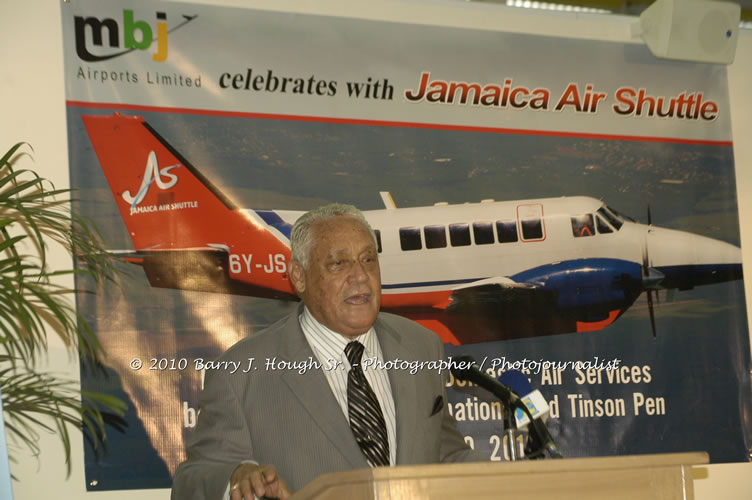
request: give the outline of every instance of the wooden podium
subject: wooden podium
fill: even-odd
[[[567,499],[577,500],[590,499],[694,499],[691,466],[709,463],[708,456],[705,452],[685,453],[527,461],[447,464],[389,467],[357,470],[321,475],[293,496],[294,500],[362,499],[383,500],[459,499],[464,498],[483,499],[516,498]]]

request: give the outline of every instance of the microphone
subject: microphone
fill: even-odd
[[[549,415],[549,406],[545,398],[539,390],[533,390],[526,376],[518,370],[509,370],[501,374],[498,380],[520,396],[521,401],[528,409],[533,419],[541,419],[546,423]],[[515,412],[516,428],[521,431],[530,424],[530,420],[528,416],[521,408],[517,408]]]
[[[517,405],[520,400],[519,395],[513,391],[503,383],[489,375],[481,371],[475,363],[475,359],[469,355],[462,355],[452,358],[451,369],[452,373],[458,380],[469,381],[490,392],[496,396],[507,406],[512,407]]]
[[[526,376],[518,370],[508,370],[499,377],[500,382],[507,385],[515,392],[522,395],[515,410],[515,419],[517,426],[520,430],[529,425],[529,442],[526,452],[531,458],[537,458],[547,449],[550,453],[552,458],[563,458],[548,430],[545,423],[549,413],[549,405],[539,390],[533,390]]]
[[[517,460],[515,420],[516,416],[515,410],[520,411],[527,410],[526,406],[522,403],[518,394],[503,382],[481,371],[477,366],[473,357],[468,355],[462,355],[452,359],[451,372],[458,380],[469,381],[494,394],[502,403],[504,407],[504,426],[507,437],[507,444],[510,460]]]
[[[546,449],[550,451],[552,458],[562,458],[563,456],[559,451],[542,418],[536,418],[520,397],[518,393],[502,382],[481,371],[477,366],[473,357],[468,355],[463,355],[452,358],[451,369],[452,374],[458,379],[472,382],[498,397],[507,408],[513,408],[525,414],[528,426],[532,421],[529,433],[529,443],[526,452],[530,458],[540,458]],[[518,388],[522,394],[528,396],[533,392],[526,377],[518,370],[519,375],[508,375],[508,379],[521,384]],[[524,384],[521,383],[520,374],[524,380]],[[544,414],[538,411],[540,417]],[[540,398],[545,401],[541,394]]]

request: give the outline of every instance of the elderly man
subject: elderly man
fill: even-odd
[[[285,498],[320,474],[374,466],[489,460],[468,447],[447,410],[443,376],[434,370],[411,371],[375,369],[375,360],[429,361],[443,358],[443,347],[438,336],[407,319],[379,312],[381,296],[380,272],[375,234],[361,213],[353,206],[332,204],[307,212],[296,222],[291,235],[290,279],[303,304],[294,312],[258,334],[238,342],[219,359],[248,365],[251,357],[257,364],[245,373],[221,371],[207,373],[200,401],[201,413],[187,449],[188,459],[175,472],[172,499],[253,499],[252,495]]]

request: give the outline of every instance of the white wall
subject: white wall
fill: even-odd
[[[60,187],[68,186],[67,139],[64,106],[64,93],[60,14],[60,0],[35,0],[30,2],[3,0],[0,4],[0,19],[3,27],[0,34],[0,152],[4,151],[17,141],[27,141],[34,146],[33,162],[26,163]],[[348,1],[230,0],[223,2],[207,2],[336,15],[368,17],[406,22],[475,27],[540,34],[624,41],[628,39],[627,19],[614,16],[581,16],[507,9],[484,4],[472,5],[462,2],[430,2],[382,0],[377,2]],[[746,30],[740,37],[735,64],[729,68],[729,80],[743,254],[745,263],[752,263],[752,199],[744,196],[752,191],[752,105],[748,89],[752,88],[752,31]],[[47,498],[78,499],[85,495],[82,448],[74,435],[72,475],[66,479],[62,448],[56,436],[44,435],[41,441],[42,454],[39,459],[26,456],[11,468],[20,481],[14,484],[17,499]],[[752,463],[715,465],[696,469],[696,497],[701,500],[718,498],[746,500],[752,497]],[[52,339],[48,368],[77,380],[79,363]],[[165,490],[145,490],[138,495],[143,500],[168,499],[170,493]],[[133,492],[92,493],[100,500],[132,498]],[[70,260],[64,253],[53,253],[53,265],[70,266]],[[746,284],[748,311],[752,302],[751,279]]]

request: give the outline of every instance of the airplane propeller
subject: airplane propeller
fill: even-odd
[[[643,286],[645,289],[647,296],[647,300],[653,337],[656,338],[656,332],[653,301],[652,294],[653,290],[650,283],[650,272],[649,259],[647,247],[647,240],[643,246],[642,265],[642,276]]]
[[[656,338],[656,331],[654,310],[653,297],[653,293],[656,293],[656,300],[658,300],[657,290],[660,289],[660,284],[666,275],[651,267],[651,262],[649,256],[647,237],[651,230],[649,227],[645,237],[642,252],[642,283],[647,295],[647,300],[653,337]],[[652,226],[652,218],[649,204],[647,208],[648,222],[648,226]]]

